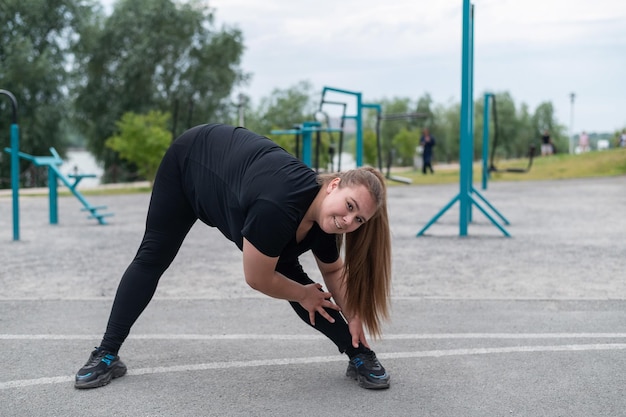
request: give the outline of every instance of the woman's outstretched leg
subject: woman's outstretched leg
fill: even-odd
[[[147,216],[145,234],[135,257],[123,275],[116,294],[105,333],[100,346],[93,352],[85,365],[76,375],[75,388],[93,388],[108,384],[110,380],[126,374],[126,366],[119,360],[118,351],[128,335],[132,326],[151,300],[161,276],[172,262],[181,246],[184,239],[197,218],[184,193],[181,178],[182,163],[187,149],[185,143],[178,140],[168,150],[160,166],[154,183]]]
[[[117,352],[127,336],[131,327],[150,301],[156,289],[159,279],[174,259],[190,229],[197,219],[184,193],[181,180],[181,160],[186,148],[175,143],[166,154],[156,176],[147,216],[145,234],[135,257],[124,273],[118,288],[105,334],[100,346],[112,352]]]

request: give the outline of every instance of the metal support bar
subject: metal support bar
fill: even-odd
[[[484,202],[508,224],[507,220],[482,196],[477,193],[472,184],[473,180],[473,137],[474,131],[473,120],[473,33],[474,7],[469,0],[463,0],[463,25],[462,32],[463,36],[462,59],[461,112],[460,141],[460,177],[459,181],[460,191],[441,211],[418,232],[416,236],[422,236],[427,229],[433,224],[449,209],[458,201],[460,206],[459,215],[459,236],[466,236],[468,232],[468,225],[471,220],[471,210],[474,205],[506,236],[510,237],[509,233],[484,209],[471,194],[476,194]]]
[[[472,193],[474,194],[482,200],[498,217],[502,220],[504,224],[509,225],[510,223],[492,204],[473,187],[472,188]]]

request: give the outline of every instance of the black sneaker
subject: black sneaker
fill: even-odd
[[[119,356],[97,347],[91,354],[89,359],[86,363],[77,373],[75,379],[75,388],[81,389],[94,388],[106,385],[114,378],[120,377],[126,374],[127,368],[125,364],[120,360]]]
[[[385,389],[390,387],[390,377],[383,366],[381,365],[373,351],[369,350],[366,352],[355,355],[350,361],[345,375],[358,381],[359,385],[364,388],[371,389]]]

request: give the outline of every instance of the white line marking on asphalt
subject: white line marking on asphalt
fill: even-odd
[[[516,301],[543,302],[621,302],[626,301],[625,297],[612,297],[556,296],[545,297],[537,296],[495,296],[491,297],[479,296],[471,297],[473,296],[456,297],[452,296],[392,296],[390,300],[403,301],[445,301],[474,302],[479,301],[492,302]],[[94,302],[102,301],[108,303],[114,300],[114,296],[109,296],[95,297],[85,296],[69,296],[15,297],[0,297],[0,302],[57,302],[61,301]],[[251,294],[252,295],[228,296],[220,296],[216,295],[202,296],[154,296],[151,301],[221,301],[244,300],[267,300],[267,296]]]
[[[588,333],[435,333],[413,334],[386,334],[382,340],[430,340],[453,339],[608,339],[615,339],[626,338],[626,333]],[[136,334],[128,337],[128,339],[145,340],[262,340],[311,340],[324,339],[325,337],[321,335],[265,334],[225,334],[221,335],[209,334]],[[64,335],[46,334],[0,334],[0,340],[89,340],[100,339],[102,335],[90,335],[68,334]]]
[[[376,355],[381,359],[395,359],[441,357],[514,353],[547,352],[571,352],[592,351],[625,350],[626,344],[622,343],[614,344],[594,344],[572,345],[540,346],[527,346],[460,349],[382,353]],[[129,375],[141,375],[163,373],[200,371],[216,369],[227,369],[253,367],[291,365],[345,361],[345,357],[337,355],[338,356],[328,356],[304,358],[288,358],[265,360],[214,362],[199,364],[141,368],[127,371]],[[61,376],[23,380],[8,381],[0,383],[0,390],[61,383],[69,383],[74,381],[74,376]]]

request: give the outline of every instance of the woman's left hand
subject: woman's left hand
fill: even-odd
[[[370,348],[365,336],[365,332],[364,332],[362,323],[359,317],[354,316],[348,322],[349,329],[352,339],[352,343],[353,347],[358,348],[359,342],[363,345],[369,349]]]

